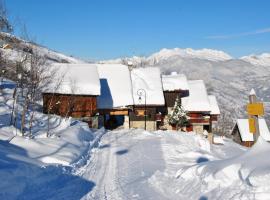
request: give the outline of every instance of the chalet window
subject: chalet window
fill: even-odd
[[[136,116],[144,116],[146,114],[145,110],[136,110],[135,113]]]

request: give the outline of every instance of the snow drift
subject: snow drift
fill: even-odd
[[[211,199],[247,199],[251,198],[258,199],[269,199],[270,189],[269,183],[270,173],[270,164],[269,160],[270,144],[260,137],[255,145],[250,149],[241,155],[231,158],[222,160],[218,160],[200,163],[190,167],[184,167],[177,172],[176,176],[183,184],[182,188],[188,185],[194,184],[195,188],[193,186],[192,190],[197,189],[201,191],[206,196]],[[199,182],[202,184],[195,184]]]

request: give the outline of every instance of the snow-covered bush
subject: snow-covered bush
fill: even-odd
[[[176,126],[176,128],[183,127],[187,125],[188,123],[187,114],[186,112],[181,105],[180,99],[177,96],[175,103],[175,104],[171,112],[168,116],[168,123],[173,126]]]

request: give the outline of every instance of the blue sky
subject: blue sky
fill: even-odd
[[[29,33],[38,42],[50,48],[67,54],[89,59],[105,59],[136,55],[149,55],[163,48],[211,48],[225,51],[231,55],[237,57],[253,53],[259,54],[265,52],[270,52],[270,0],[264,0],[147,0],[48,0],[44,1],[30,0],[5,0],[12,20],[18,25],[18,21],[23,21],[26,25]],[[18,27],[16,34],[20,35]]]

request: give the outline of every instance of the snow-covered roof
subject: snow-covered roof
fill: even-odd
[[[203,112],[211,112],[211,107],[207,92],[205,85],[203,80],[195,80],[191,81],[188,81],[189,89],[189,96],[187,97],[182,98],[182,105],[185,110],[192,112],[202,111]]]
[[[68,94],[81,95],[100,95],[100,84],[99,77],[97,69],[97,66],[92,64],[61,64],[57,63],[52,65],[52,69],[56,69],[56,77],[53,81],[43,92],[52,93]]]
[[[132,88],[130,72],[127,66],[120,64],[98,64],[98,70],[100,78],[101,88],[101,94],[98,98],[98,108],[103,109],[122,108],[131,105],[133,105]]]
[[[162,75],[162,78],[163,90],[166,91],[185,90],[189,90],[187,79],[185,75],[183,74],[171,73],[171,75]]]
[[[211,111],[210,114],[213,115],[220,115],[220,110],[215,96],[213,95],[209,95],[208,97],[210,104]]]
[[[162,84],[160,71],[159,68],[153,67],[149,67],[145,68],[137,68],[132,70],[131,73],[132,82],[133,88],[133,94],[134,104],[137,105],[141,105],[145,103],[145,99],[144,95],[141,95],[141,99],[139,99],[138,91],[141,89],[145,90],[146,94],[146,104],[149,105],[164,105],[165,103]]]
[[[249,130],[249,124],[248,119],[237,119],[237,124],[241,137],[242,141],[254,141],[253,139],[253,135]],[[266,123],[265,119],[261,118],[259,120],[259,128],[261,137],[267,141],[270,141],[270,133]]]

